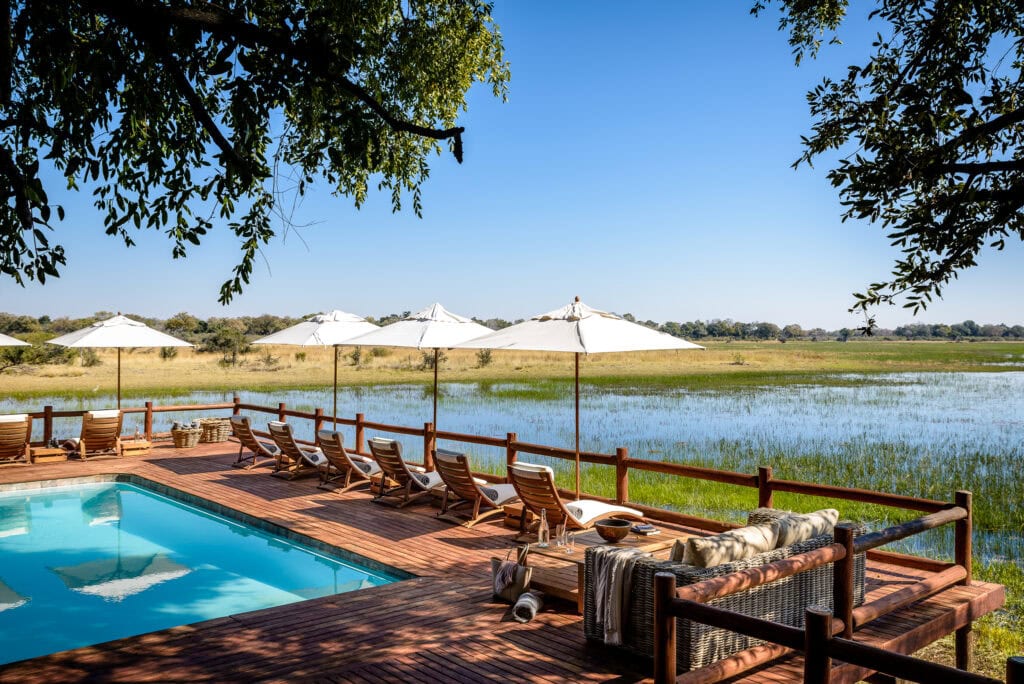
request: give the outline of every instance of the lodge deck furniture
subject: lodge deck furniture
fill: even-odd
[[[571,529],[588,529],[599,519],[607,517],[620,517],[643,520],[643,513],[632,508],[586,499],[564,502],[559,494],[555,483],[552,469],[547,466],[518,462],[508,466],[509,477],[523,504],[533,513],[539,516],[541,509],[546,510],[547,520],[552,529],[556,526],[564,523]],[[520,530],[525,530],[526,515],[521,518]]]
[[[331,430],[322,430],[317,433],[319,445],[327,464],[320,469],[321,482],[318,488],[341,492],[372,484],[372,479],[382,473],[379,465],[372,459],[353,454],[345,448],[343,433]]]
[[[69,451],[69,455],[74,455],[83,460],[100,457],[123,457],[123,453],[120,436],[122,427],[123,415],[121,411],[117,409],[112,410],[90,411],[85,413],[82,418],[82,426],[80,436],[77,440],[70,440],[72,447]]]
[[[368,442],[372,456],[380,468],[383,476],[378,490],[373,500],[378,503],[386,503],[401,508],[429,494],[433,490],[444,486],[441,476],[435,471],[427,471],[420,467],[408,465],[402,456],[400,443],[392,439],[374,438]]]
[[[288,479],[293,479],[305,475],[317,473],[329,463],[319,448],[299,445],[295,439],[291,425],[285,422],[271,421],[268,425],[268,430],[278,449],[278,463],[273,474]]]
[[[519,499],[514,486],[510,484],[482,484],[473,476],[466,454],[437,448],[434,452],[434,460],[437,470],[446,488],[446,494],[443,498],[442,508],[437,517],[472,527],[478,523],[495,516],[504,514],[503,505]],[[467,519],[464,512],[453,509],[470,507]]]
[[[234,436],[240,443],[239,453],[233,466],[251,468],[276,465],[278,461],[279,448],[274,443],[258,438],[252,430],[250,418],[243,415],[233,415],[230,419],[231,427]]]
[[[11,414],[7,415],[0,415],[0,463],[29,463],[33,460],[30,448],[32,417],[26,414]]]

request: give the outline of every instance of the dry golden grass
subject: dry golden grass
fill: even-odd
[[[1024,344],[994,342],[973,344],[885,342],[789,342],[707,342],[707,350],[600,354],[581,358],[581,375],[586,378],[655,378],[800,373],[879,372],[926,370],[979,370],[987,359],[1005,358],[1007,354],[1024,353]],[[332,382],[333,348],[273,346],[255,348],[234,366],[223,366],[220,355],[182,348],[174,359],[160,359],[159,349],[134,349],[122,351],[122,391],[126,397],[177,391],[292,388],[324,386]],[[572,378],[573,366],[570,354],[553,353],[494,351],[489,366],[479,367],[476,350],[448,350],[441,371],[444,382]],[[96,349],[102,364],[91,367],[76,365],[28,367],[0,373],[0,392],[12,395],[87,394],[98,391],[113,391],[116,384],[116,349]],[[364,347],[360,366],[352,364],[350,348],[342,348],[339,364],[339,384],[360,385],[432,381],[432,373],[422,369],[423,353],[413,349],[391,348],[375,357]],[[267,363],[267,353],[277,362]]]

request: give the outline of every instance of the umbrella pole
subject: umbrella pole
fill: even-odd
[[[575,356],[575,480],[576,496],[578,500],[581,495],[581,476],[580,453],[580,400],[579,373],[580,353],[576,351]]]
[[[436,434],[437,426],[437,412],[438,390],[438,370],[439,348],[434,348],[434,382],[433,405],[433,425]]]
[[[121,407],[121,349],[119,346],[117,349],[117,408],[120,409]]]
[[[333,407],[333,425],[335,432],[337,429],[337,415],[338,411],[337,406],[338,376],[338,359],[339,349],[338,345],[333,345],[334,353],[334,384]]]

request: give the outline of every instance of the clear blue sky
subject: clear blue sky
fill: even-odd
[[[143,233],[132,251],[104,233],[87,194],[62,197],[69,216],[58,231],[70,261],[61,279],[24,289],[0,279],[0,310],[37,315],[86,315],[98,310],[119,310],[164,318],[184,309],[202,317],[262,314],[297,315],[336,308],[370,316],[416,309],[436,301],[463,315],[517,319],[559,307],[578,294],[591,306],[661,321],[724,318],[835,328],[859,325],[860,319],[847,313],[853,291],[888,275],[894,254],[879,227],[857,222],[840,223],[838,197],[824,177],[828,165],[790,170],[810,123],[804,95],[826,73],[837,74],[862,57],[875,27],[857,21],[843,29],[844,46],[827,47],[819,60],[796,68],[773,11],[758,20],[748,15],[749,2],[549,2],[498,0],[495,10],[512,68],[510,101],[502,105],[482,86],[473,92],[466,116],[465,161],[460,167],[448,154],[432,160],[432,175],[423,190],[425,218],[391,213],[388,196],[374,195],[361,211],[323,186],[306,198],[295,220],[308,226],[275,240],[265,251],[247,291],[226,308],[217,303],[218,288],[238,258],[236,239],[220,229],[186,260],[170,260],[170,243],[159,233]],[[1004,253],[986,252],[919,320],[1024,323],[1024,293],[1017,270],[1024,250],[1015,242]],[[909,313],[886,306],[877,317],[883,328],[913,321]]]

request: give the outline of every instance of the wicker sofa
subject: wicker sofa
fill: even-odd
[[[687,585],[780,560],[825,546],[833,542],[832,534],[824,534],[808,540],[762,553],[746,559],[706,568],[651,558],[638,559],[633,571],[630,608],[624,620],[622,647],[642,656],[653,657],[653,587],[655,573],[669,571],[677,577],[677,586]],[[806,608],[812,606],[832,607],[832,565],[826,565],[816,569],[712,601],[710,605],[792,626],[802,627]],[[727,630],[711,627],[682,618],[677,621],[677,666],[681,672],[699,668],[763,642]],[[604,626],[595,610],[594,563],[596,555],[610,547],[597,546],[586,549],[585,564],[584,631],[588,639],[603,642]],[[854,603],[860,606],[864,598],[865,554],[855,556]],[[854,527],[856,536],[866,530],[860,525]]]

